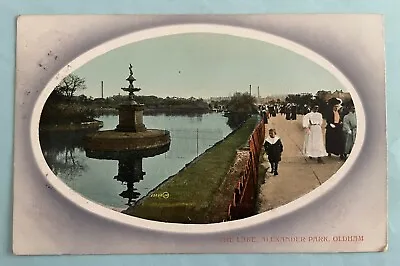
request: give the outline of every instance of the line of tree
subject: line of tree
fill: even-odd
[[[76,93],[85,91],[87,87],[85,79],[74,74],[71,74],[66,77],[56,86],[46,102],[41,115],[41,124],[70,124],[93,121],[97,117],[106,114],[117,114],[119,105],[127,102],[129,98],[128,95],[116,95],[105,98],[106,99],[89,97],[83,94],[77,96]],[[155,96],[149,96],[137,95],[134,100],[145,105],[145,113],[185,114],[204,113],[211,111],[209,105],[202,99],[192,97],[188,98],[176,97],[169,97],[163,98]]]
[[[74,104],[73,102],[76,92],[87,89],[85,79],[74,74],[70,74],[61,81],[54,89],[48,98],[43,108],[40,121],[41,125],[57,124],[58,125],[73,124],[93,121],[95,116],[94,110],[88,108],[84,105],[78,104]]]

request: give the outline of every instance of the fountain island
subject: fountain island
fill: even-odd
[[[147,129],[143,123],[143,116],[144,104],[137,103],[134,99],[134,93],[142,90],[134,86],[135,79],[132,70],[131,63],[129,67],[130,75],[126,80],[130,83],[127,88],[120,88],[124,91],[129,92],[129,101],[119,106],[119,123],[115,130],[100,131],[90,134],[85,137],[85,148],[87,157],[102,159],[119,159],[121,155],[125,154],[134,155],[139,158],[150,157],[163,153],[169,150],[170,142],[170,134],[168,130],[152,129]]]

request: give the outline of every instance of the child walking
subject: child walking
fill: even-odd
[[[281,160],[281,155],[283,151],[283,146],[282,142],[278,136],[276,134],[276,130],[274,129],[269,129],[269,134],[266,139],[264,143],[264,145],[265,151],[268,156],[268,159],[270,163],[271,167],[271,173],[274,173],[275,176],[278,175],[278,165]]]

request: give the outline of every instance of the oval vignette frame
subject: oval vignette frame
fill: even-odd
[[[204,234],[219,233],[251,227],[284,217],[307,206],[327,193],[334,190],[341,181],[345,178],[347,173],[354,163],[360,152],[364,142],[365,130],[365,116],[362,104],[356,90],[346,76],[331,63],[320,55],[305,47],[287,39],[261,31],[246,28],[214,24],[180,24],[182,25],[163,26],[137,31],[103,43],[77,57],[59,71],[56,75],[52,77],[40,94],[36,101],[30,123],[30,135],[33,153],[38,166],[49,184],[54,187],[57,192],[82,209],[102,218],[107,219],[130,226],[148,230],[170,233],[187,234]],[[185,34],[183,33],[210,33],[233,36],[261,41],[281,47],[300,55],[317,64],[333,75],[350,93],[356,109],[357,117],[357,137],[353,148],[346,162],[340,167],[338,171],[320,186],[299,198],[277,208],[243,219],[221,223],[199,224],[190,224],[168,223],[149,220],[127,215],[110,209],[83,197],[83,196],[69,187],[51,171],[44,158],[40,145],[38,134],[39,123],[42,110],[49,95],[58,84],[60,80],[93,59],[110,51],[132,43],[169,35]]]

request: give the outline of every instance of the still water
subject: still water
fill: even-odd
[[[118,161],[93,159],[86,157],[82,138],[88,131],[40,132],[40,139],[42,150],[47,163],[52,171],[70,187],[84,197],[101,204],[117,210],[121,210],[138,200],[170,176],[175,174],[189,162],[220,140],[227,136],[232,130],[227,124],[227,118],[218,113],[211,113],[193,117],[183,116],[170,116],[160,115],[143,117],[144,123],[148,129],[154,128],[169,130],[171,135],[171,143],[169,151],[163,154],[141,160],[144,174],[143,180],[133,184],[135,192],[134,200],[132,196],[132,187],[115,179],[119,173]],[[99,130],[114,130],[118,123],[118,116],[103,116],[98,119],[104,122],[104,126]]]

